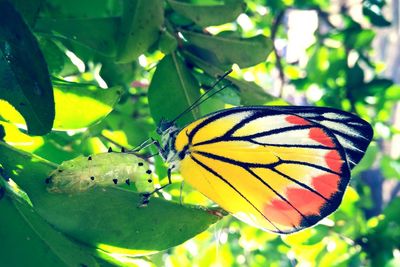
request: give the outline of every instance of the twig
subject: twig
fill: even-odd
[[[285,76],[281,60],[282,60],[280,55],[276,48],[275,43],[276,34],[279,26],[281,24],[286,12],[286,9],[282,9],[284,10],[281,10],[277,16],[276,16],[271,28],[271,35],[273,51],[275,55],[276,59],[276,66],[278,70],[281,83],[279,90],[279,97],[282,97],[284,84],[285,84]]]
[[[321,18],[328,26],[332,28],[336,28],[335,25],[333,25],[329,19],[329,15],[331,15],[327,12],[322,10],[320,7],[317,7],[314,9],[317,13],[319,18]]]

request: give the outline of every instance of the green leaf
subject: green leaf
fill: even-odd
[[[248,105],[255,105],[264,104],[277,99],[277,98],[266,93],[264,89],[252,82],[243,81],[229,76],[225,78],[225,79],[231,82],[235,86],[239,89],[240,93],[241,100],[241,104]],[[192,62],[211,76],[216,77],[223,74],[226,70],[219,68],[212,64],[208,62],[189,52],[185,51],[184,56]]]
[[[328,227],[321,225],[316,225],[316,226],[312,228],[308,228],[303,231],[299,232],[289,235],[282,236],[282,240],[287,244],[291,246],[306,245],[314,245],[320,243],[322,239],[326,237],[328,233],[329,229]]]
[[[80,84],[61,81],[54,81],[56,105],[56,118],[54,124],[54,128],[61,130],[78,129],[84,128],[94,124],[102,119],[110,113],[118,102],[122,93],[121,89],[119,86],[103,89],[93,85],[85,84]]]
[[[226,23],[231,22],[237,18],[245,10],[246,4],[241,0],[235,0],[225,1],[217,5],[213,5],[195,4],[172,0],[167,0],[168,4],[170,5],[172,9],[182,15],[191,20],[198,25],[202,27],[205,27],[214,25],[218,25]]]
[[[389,262],[388,260],[384,266],[385,267],[396,267],[400,266],[400,259],[398,258],[392,258],[394,259],[390,259]]]
[[[236,63],[242,68],[249,67],[265,61],[267,57],[272,51],[273,48],[271,39],[266,37],[263,35],[259,35],[249,38],[240,38],[217,36],[209,35],[187,31],[181,31],[184,37],[187,41],[186,46],[187,49],[197,56],[208,62],[228,69],[232,64]]]
[[[28,1],[22,0],[11,0],[11,1],[15,8],[23,17],[27,23],[28,25],[32,26],[34,23],[37,17],[40,8],[44,0],[32,0]]]
[[[356,37],[354,39],[352,38],[347,39],[349,44],[350,44],[356,49],[365,49],[371,47],[372,42],[374,39],[376,35],[375,31],[374,31],[370,29],[364,29],[355,35],[352,36]],[[348,40],[351,39],[353,40]]]
[[[400,213],[398,212],[398,208],[400,204],[400,198],[398,197],[392,200],[384,210],[382,216],[377,217],[373,218],[378,222],[376,226],[368,229],[368,234],[360,238],[363,249],[369,256],[371,259],[371,266],[386,266],[385,263],[390,266],[389,262],[393,259],[393,250],[400,247]]]
[[[49,38],[39,38],[38,40],[48,66],[49,71],[52,75],[57,76],[62,72],[66,64],[70,60],[60,48]]]
[[[361,161],[356,165],[352,171],[352,175],[355,176],[355,175],[360,173],[363,171],[370,169],[375,161],[379,151],[378,145],[374,142],[372,142],[368,147]]]
[[[154,74],[148,91],[149,105],[152,116],[156,123],[159,123],[162,118],[170,120],[175,118],[194,103],[200,96],[199,86],[196,79],[190,72],[181,59],[174,53],[166,56],[160,61]],[[193,109],[184,116],[180,121],[183,124],[191,122],[200,117],[197,109]]]
[[[367,96],[384,96],[387,89],[388,89],[393,85],[393,81],[388,79],[380,78],[376,78],[364,84],[361,84],[361,86],[356,86],[352,88],[353,95],[360,99],[364,98]],[[355,79],[357,76],[353,75],[350,72],[349,78],[353,77],[355,77],[351,79]]]
[[[349,89],[350,90],[356,94],[358,93],[362,93],[362,87],[364,84],[364,72],[363,70],[357,62],[353,67],[348,69],[347,72],[346,81],[346,85]]]
[[[313,50],[314,50],[313,53],[307,63],[306,70],[307,71],[308,79],[317,83],[323,84],[326,79],[330,65],[328,60],[329,54],[329,49],[325,47],[318,46],[316,45]]]
[[[105,56],[112,57],[116,56],[117,50],[117,42],[118,28],[121,22],[121,17],[107,17],[109,18],[69,19],[55,19],[43,18],[38,20],[35,26],[35,31],[47,35],[67,39],[76,42],[94,50]]]
[[[11,5],[6,1],[0,1],[0,98],[4,99],[12,105],[21,113],[25,120],[28,127],[28,132],[33,135],[43,135],[47,133],[51,130],[55,114],[53,92],[46,63],[38,45],[37,41],[21,17]]]
[[[108,253],[100,250],[97,250],[97,259],[96,259],[99,263],[101,267],[114,267],[118,266],[125,267],[158,267],[152,263],[148,257],[131,257],[123,255],[118,255],[116,258],[112,253]]]
[[[111,113],[105,120],[110,127],[114,132],[105,129],[101,132],[103,136],[125,147],[130,147],[129,143],[130,144],[137,145],[145,141],[149,137],[149,133],[154,129],[154,125],[149,123],[148,119],[136,118],[133,120],[131,116],[123,114]],[[117,139],[123,134],[122,142]]]
[[[159,37],[159,36],[164,19],[163,0],[157,0],[149,1],[145,0],[123,0],[123,12],[121,26],[119,34],[119,45],[117,59],[121,64],[135,60],[140,55],[147,51],[151,45],[155,43]]]
[[[208,91],[214,90],[214,92],[223,89],[215,95],[217,97],[212,97],[203,102],[200,106],[202,114],[208,114],[211,112],[225,108],[225,104],[229,104],[235,106],[239,106],[241,101],[239,93],[240,93],[237,87],[232,85],[228,80],[223,80],[216,84],[215,84],[217,79],[219,79],[214,76],[212,76],[207,73],[203,72],[201,73],[197,72],[193,72],[193,74],[200,83],[202,88]]]
[[[56,166],[29,154],[14,149],[4,143],[0,143],[0,163],[3,167],[5,174],[16,182],[28,195],[38,213],[57,229],[83,243],[111,253],[134,255],[152,253],[156,251],[163,250],[182,243],[208,228],[212,224],[216,222],[219,218],[207,209],[170,202],[160,198],[151,198],[149,205],[143,208],[136,207],[142,198],[137,193],[116,187],[99,187],[85,192],[73,194],[52,194],[47,192],[45,180],[48,175]]]
[[[100,18],[120,16],[122,12],[122,5],[120,1],[110,0],[87,0],[83,1],[79,0],[52,0],[50,1],[44,1],[40,9],[40,17],[61,19],[59,18],[81,19],[86,18]],[[24,0],[17,0],[20,1],[26,1]]]
[[[395,178],[400,179],[400,161],[398,160],[393,159],[389,156],[383,156],[380,163],[381,169],[385,177],[386,178],[390,179],[391,178]]]
[[[1,216],[0,225],[0,237],[2,244],[2,248],[0,251],[1,265],[6,266],[93,266],[97,266],[96,261],[89,254],[88,250],[81,245],[68,239],[46,222],[27,203],[10,192],[0,200],[0,212]]]
[[[277,98],[273,96],[266,93],[266,91],[255,83],[241,80],[230,77],[226,78],[233,83],[233,84],[239,88],[240,92],[241,100],[241,104],[246,105],[260,105],[265,104],[269,102],[277,100]]]
[[[73,83],[60,80],[53,81],[54,89],[54,94],[56,105],[56,116],[54,122],[54,129],[61,130],[69,130],[85,128],[96,123],[108,115],[119,100],[122,93],[121,88],[117,86],[112,88],[104,89],[98,87],[94,85]],[[23,118],[14,110],[6,106],[8,105],[0,100],[0,110],[5,107],[8,112],[0,112],[3,118],[11,122],[20,124],[23,123]]]
[[[376,1],[366,0],[368,1],[363,1],[363,7],[362,9],[363,13],[370,21],[374,26],[382,27],[386,27],[391,25],[391,23],[387,20],[385,18],[382,13],[381,7],[375,3],[374,2]]]
[[[104,80],[108,86],[123,86],[128,88],[130,83],[135,77],[135,73],[138,69],[138,65],[136,62],[132,62],[124,64],[117,64],[110,60],[101,60],[102,67],[100,71],[100,75]]]
[[[159,46],[160,51],[165,54],[169,54],[176,50],[176,49],[178,46],[178,42],[175,36],[168,31],[166,30],[164,31],[163,31],[160,37],[158,46]]]
[[[400,85],[394,84],[388,88],[385,93],[385,98],[389,101],[395,101],[400,99]]]

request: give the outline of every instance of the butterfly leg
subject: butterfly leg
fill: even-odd
[[[171,172],[174,166],[171,166],[168,170],[167,175],[168,179],[168,183],[156,189],[151,192],[145,193],[142,194],[142,199],[139,205],[139,207],[146,207],[148,204],[152,195],[158,192],[164,188],[172,184],[171,176]]]
[[[152,143],[153,145],[154,140],[152,138],[148,138],[150,139],[147,139],[138,146],[135,148],[129,151],[128,153],[130,152],[135,153],[133,152],[137,152],[151,145]]]
[[[154,144],[157,148],[163,157],[165,154],[165,152],[163,148],[159,142],[159,141],[152,138],[151,137],[152,143],[150,144]]]

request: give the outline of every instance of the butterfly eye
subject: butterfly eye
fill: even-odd
[[[162,135],[163,133],[174,125],[174,123],[165,119],[161,119],[159,124],[156,130],[157,134]]]

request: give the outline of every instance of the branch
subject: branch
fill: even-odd
[[[281,60],[282,60],[275,46],[275,41],[276,35],[278,28],[281,24],[286,12],[286,9],[284,9],[279,12],[277,16],[276,16],[271,28],[271,36],[273,47],[273,51],[275,55],[276,59],[276,66],[278,70],[279,74],[279,77],[281,81],[281,84],[279,92],[279,97],[282,97],[283,92],[283,88],[286,79],[285,76]]]

